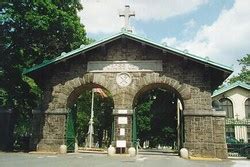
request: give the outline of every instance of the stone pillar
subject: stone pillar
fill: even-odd
[[[32,110],[32,127],[31,136],[29,144],[30,151],[31,150],[33,151],[37,149],[37,146],[41,138],[41,120],[43,119],[42,117],[43,115],[40,110]]]
[[[42,139],[39,143],[37,147],[37,151],[45,151],[58,152],[60,147],[60,146],[65,144],[65,133],[67,109],[61,108],[62,109],[58,109],[51,111],[46,111],[44,117],[44,124],[42,128]]]
[[[224,111],[220,111],[218,112],[214,112],[213,119],[213,132],[214,136],[215,152],[217,158],[226,159],[228,156],[227,146],[226,142],[225,125],[225,120],[226,112]]]
[[[184,142],[184,147],[188,149],[189,153],[190,156],[201,157],[219,158],[223,158],[223,159],[227,158],[227,149],[225,135],[225,112],[221,111],[213,111],[193,112],[189,112],[191,111],[184,113],[184,128],[185,132],[184,137],[185,135]]]
[[[113,145],[116,149],[116,153],[127,153],[129,148],[132,146],[132,109],[122,109],[118,108],[120,109],[115,109],[113,110],[114,120],[114,138]]]

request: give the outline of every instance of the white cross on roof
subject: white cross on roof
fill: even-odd
[[[119,17],[124,17],[125,18],[125,22],[124,29],[128,31],[132,32],[132,31],[129,26],[129,19],[131,16],[135,16],[135,12],[134,11],[130,11],[130,6],[129,5],[125,5],[125,10],[124,11],[120,11],[119,13]]]

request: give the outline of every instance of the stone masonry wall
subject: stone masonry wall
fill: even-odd
[[[37,146],[41,138],[41,133],[42,135],[41,130],[42,122],[40,121],[44,120],[43,115],[42,115],[40,110],[33,110],[32,115],[32,135],[30,139],[29,147],[31,151],[33,151],[37,149]]]
[[[45,149],[58,150],[60,144],[65,143],[64,139],[66,115],[57,113],[58,110],[65,110],[72,105],[81,93],[83,89],[89,88],[97,86],[108,90],[112,95],[114,102],[114,110],[119,109],[133,109],[134,102],[141,92],[148,90],[144,88],[153,85],[158,85],[176,92],[184,104],[184,113],[195,113],[194,115],[185,117],[184,121],[186,141],[184,141],[185,145],[190,149],[193,155],[212,157],[218,156],[215,150],[223,149],[225,142],[221,137],[217,137],[218,143],[215,147],[214,136],[222,134],[223,128],[216,133],[213,130],[213,124],[221,124],[223,120],[212,118],[211,99],[211,92],[209,72],[209,68],[204,65],[177,56],[170,53],[166,53],[162,51],[128,39],[125,45],[120,39],[97,48],[83,54],[54,65],[50,75],[44,79],[44,83],[45,90],[43,108],[45,114],[45,118],[42,135],[43,137],[39,144],[39,149]],[[116,82],[116,78],[117,72],[109,73],[87,73],[87,61],[119,61],[122,60],[162,60],[163,72],[142,72],[130,73],[133,82],[127,87],[119,87]],[[128,144],[131,140],[130,131],[126,137]],[[128,126],[128,128],[132,127],[131,121]],[[119,137],[116,130],[116,138]],[[210,116],[205,116],[208,112]],[[202,151],[203,148],[208,151]]]
[[[228,158],[227,157],[227,144],[225,143],[226,139],[225,130],[225,117],[226,113],[225,112],[223,117],[213,117],[213,140],[215,144],[215,153],[216,157],[224,159]]]
[[[200,156],[208,157],[215,156],[215,152],[213,140],[213,118],[210,116],[185,116],[185,140],[184,147],[188,148],[191,156],[195,156],[202,157]]]
[[[199,116],[195,115],[187,115],[184,117],[185,125],[185,140],[184,147],[188,148],[190,155],[190,156],[205,157],[210,157],[215,158],[215,157],[224,159],[227,158],[227,149],[225,141],[225,121],[223,115],[216,115],[217,113],[212,114],[214,115],[203,115]]]
[[[114,126],[115,124],[114,130],[114,134],[115,138],[113,144],[115,147],[116,145],[115,141],[118,140],[126,140],[127,142],[127,148],[131,147],[132,145],[132,115],[126,115],[124,116],[128,117],[128,123],[127,125],[119,124],[118,123],[118,117],[120,116],[116,115],[114,117]],[[121,135],[120,134],[120,128],[124,128],[125,130],[125,134],[126,134],[125,136]],[[127,152],[127,150],[124,151]]]
[[[45,117],[45,124],[43,128],[43,138],[40,142],[37,147],[38,151],[47,151],[58,152],[59,150],[59,146],[63,144],[65,144],[65,131],[66,115],[64,114],[46,114]]]

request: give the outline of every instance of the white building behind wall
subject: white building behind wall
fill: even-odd
[[[215,91],[214,92],[212,96],[213,101],[214,100],[218,100],[220,101],[222,110],[223,110],[227,112],[226,121],[226,135],[229,136],[234,137],[239,141],[245,142],[246,143],[250,143],[250,85],[242,82],[237,82],[230,85],[224,87]]]

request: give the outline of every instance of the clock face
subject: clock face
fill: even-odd
[[[116,81],[119,86],[124,87],[128,86],[131,82],[132,81],[131,76],[127,73],[119,73],[118,75],[117,73]]]

